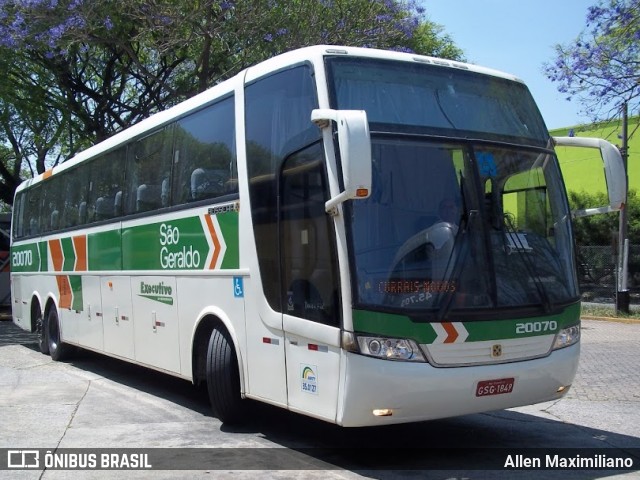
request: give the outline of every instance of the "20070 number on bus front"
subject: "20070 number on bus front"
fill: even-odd
[[[478,382],[476,389],[476,397],[496,395],[510,393],[513,391],[514,383],[515,378],[502,378],[504,379],[499,379],[482,381]]]

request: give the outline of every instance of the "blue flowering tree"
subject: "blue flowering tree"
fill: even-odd
[[[94,143],[232,76],[247,66],[287,50],[317,43],[341,44],[403,50],[462,59],[462,53],[438,26],[428,21],[423,8],[411,0],[127,0],[0,0],[0,116],[0,201],[10,204],[16,187],[23,177],[39,173]]]
[[[631,112],[637,111],[640,104],[640,3],[636,0],[600,0],[597,4],[589,8],[586,19],[586,28],[573,43],[566,45],[557,45],[555,61],[545,65],[545,72],[548,78],[558,84],[558,90],[566,95],[568,99],[575,98],[581,102],[585,112],[594,120],[610,119],[620,114],[622,106],[626,103]]]

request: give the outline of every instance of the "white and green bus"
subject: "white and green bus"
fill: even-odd
[[[10,213],[0,213],[0,309],[4,309],[11,306],[10,297],[10,231],[11,217]]]
[[[207,385],[214,414],[226,423],[243,419],[244,398],[262,401],[344,426],[364,426],[417,421],[506,408],[561,398],[572,383],[579,359],[580,310],[570,213],[554,145],[527,87],[513,76],[467,64],[402,53],[342,47],[317,46],[286,53],[257,65],[195,97],[119,133],[19,187],[13,207],[11,259],[13,317],[19,327],[38,332],[41,351],[60,361],[77,346]],[[624,203],[625,181],[618,152],[606,142],[587,143],[603,153],[613,211]]]

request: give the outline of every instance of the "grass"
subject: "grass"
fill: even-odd
[[[590,317],[611,319],[615,319],[623,321],[627,320],[631,322],[640,321],[640,311],[636,310],[632,310],[629,314],[616,313],[614,305],[587,305],[583,304],[581,314],[582,317]]]
[[[606,192],[606,186],[602,164],[599,154],[596,150],[571,147],[558,147],[556,151],[558,155],[566,186],[568,191]],[[615,145],[621,146],[621,141],[618,137],[622,130],[621,121],[611,121],[598,124],[586,125],[554,130],[550,131],[553,136],[568,136],[570,130],[574,130],[575,135],[579,137],[592,137],[603,138]],[[640,192],[640,132],[636,132],[628,142],[628,166],[629,188]],[[629,119],[628,131],[631,135],[640,124],[640,117],[633,117]]]

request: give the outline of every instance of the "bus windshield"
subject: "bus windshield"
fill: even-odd
[[[429,311],[443,318],[449,311],[482,316],[483,309],[532,307],[546,310],[575,301],[579,297],[574,271],[570,216],[557,159],[546,143],[548,138],[539,113],[525,87],[517,82],[477,76],[481,81],[473,86],[468,72],[439,68],[411,65],[395,68],[395,79],[391,85],[385,69],[367,61],[372,71],[367,74],[350,68],[350,62],[337,62],[332,66],[334,108],[367,110],[372,130],[373,181],[371,198],[350,202],[348,212],[355,281],[354,299],[359,308],[420,313]],[[403,98],[404,109],[394,109],[394,101]],[[459,103],[446,96],[454,89]],[[415,94],[414,102],[405,100]],[[399,136],[399,125],[405,133]]]
[[[454,68],[423,64],[359,58],[339,57],[327,59],[327,65],[331,81],[330,89],[336,108],[365,110],[372,129],[410,133],[428,133],[438,135],[514,142],[546,147],[549,137],[541,116],[526,86],[521,83],[497,77]]]

